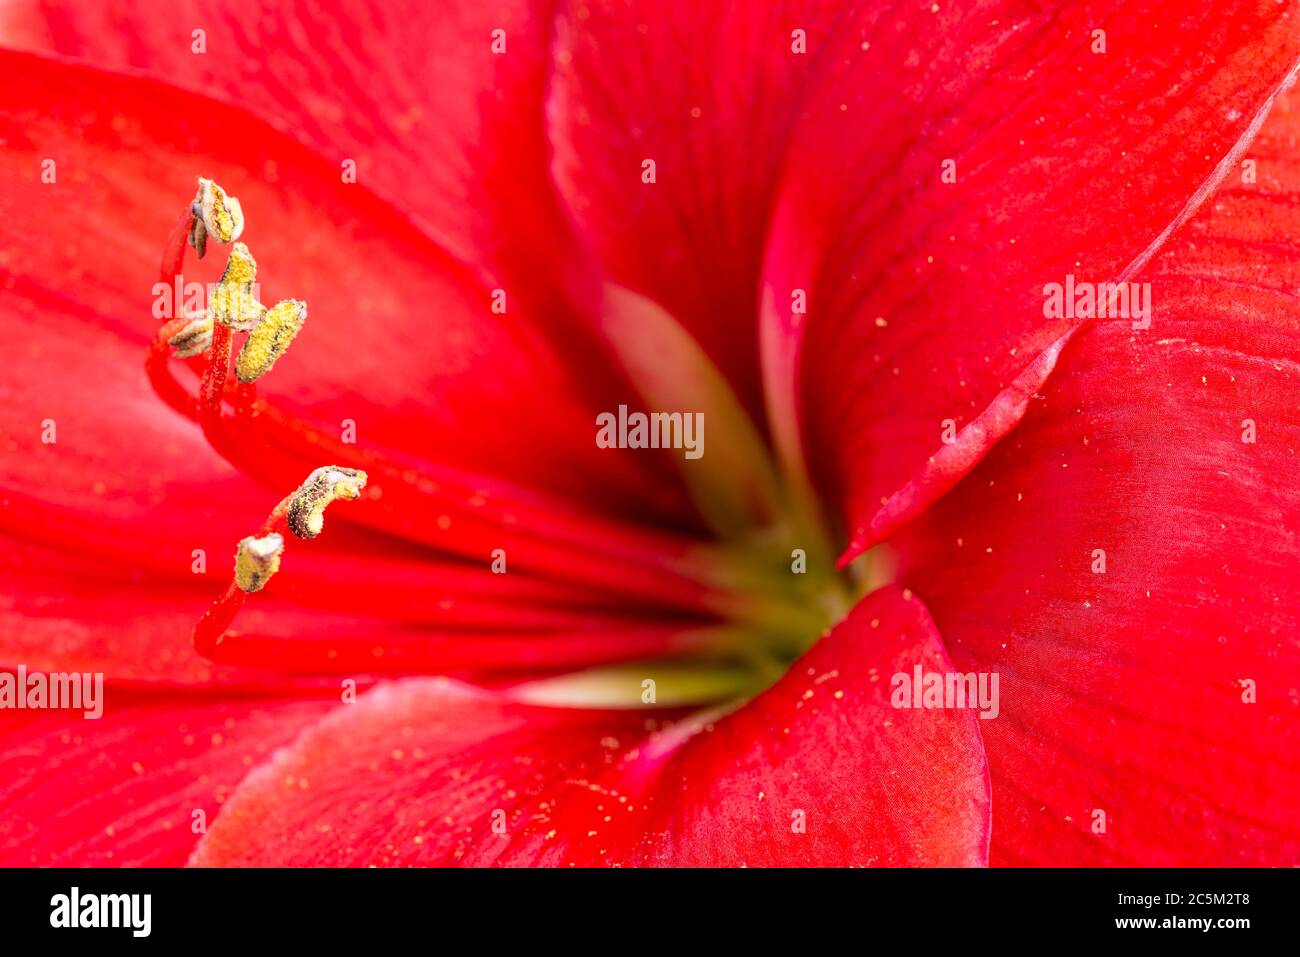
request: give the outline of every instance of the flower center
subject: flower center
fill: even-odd
[[[556,706],[611,708],[720,705],[727,707],[741,703],[776,683],[810,647],[840,621],[863,595],[892,579],[891,561],[883,548],[874,549],[844,572],[836,570],[833,553],[815,544],[816,537],[799,533],[799,523],[792,521],[770,526],[743,541],[730,542],[715,559],[733,597],[728,623],[723,628],[727,640],[714,646],[706,656],[662,658],[594,668],[569,675],[532,682],[517,691],[525,701]]]
[[[631,707],[700,704],[743,700],[773,683],[868,590],[881,582],[885,567],[870,556],[842,574],[806,480],[781,475],[767,445],[723,376],[676,321],[648,300],[615,286],[606,291],[602,329],[651,408],[686,410],[709,429],[708,455],[679,456],[685,486],[717,536],[715,543],[692,545],[666,532],[632,526],[524,495],[497,503],[475,477],[408,464],[395,455],[348,444],[294,419],[258,395],[257,382],[284,355],[307,320],[307,303],[291,298],[268,308],[258,300],[257,265],[247,245],[237,241],[244,224],[239,202],[210,180],[200,179],[198,195],[181,213],[163,257],[161,286],[175,285],[189,245],[202,258],[211,241],[232,245],[229,261],[204,310],[165,321],[149,351],[146,367],[156,392],[172,406],[197,422],[214,448],[241,471],[272,486],[293,489],[257,531],[238,542],[232,580],[195,627],[194,642],[201,654],[224,663],[311,674],[447,671],[446,639],[420,627],[452,601],[431,610],[430,593],[445,586],[435,570],[423,587],[382,584],[385,614],[413,625],[338,643],[243,633],[230,628],[245,602],[279,572],[288,540],[310,541],[322,532],[325,508],[334,501],[365,498],[368,506],[355,517],[381,532],[481,560],[483,543],[507,534],[538,564],[563,569],[568,582],[532,583],[523,590],[560,604],[597,594],[631,617],[642,607],[661,629],[704,634],[707,640],[675,642],[691,651],[583,671],[518,687],[519,696],[556,704]],[[376,600],[364,584],[340,595],[331,582],[316,581],[310,591],[358,613],[373,614]],[[629,620],[606,613],[609,642],[620,643]],[[483,607],[499,616],[517,613],[499,599],[484,598]],[[175,377],[186,364],[199,380],[196,393]],[[230,374],[235,333],[245,337]],[[452,523],[472,533],[453,538],[445,533]],[[480,641],[471,623],[461,641]],[[572,628],[588,625],[578,611]],[[614,448],[608,454],[643,454]]]
[[[718,534],[719,544],[709,557],[715,574],[735,599],[726,611],[728,640],[707,659],[637,662],[536,683],[528,692],[542,702],[624,707],[647,680],[654,683],[657,703],[686,704],[745,699],[773,684],[867,592],[892,577],[888,559],[878,550],[840,572],[820,508],[804,475],[785,475],[725,377],[675,319],[651,301],[619,286],[607,288],[600,325],[647,405],[669,415],[694,416],[708,428],[708,454],[673,456],[701,513]],[[622,441],[626,411],[605,413],[609,431],[618,423],[619,443],[608,438],[600,445],[615,454],[646,454]]]
[[[738,546],[747,556],[736,563],[743,580],[741,591],[755,605],[752,613],[739,623],[739,661],[750,670],[752,690],[760,690],[782,676],[796,660],[844,616],[873,582],[862,576],[862,570],[874,567],[864,562],[847,575],[836,570],[833,556],[822,545],[822,539],[800,532],[798,523],[786,523],[770,528],[756,540]]]

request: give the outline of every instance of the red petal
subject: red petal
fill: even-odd
[[[208,703],[139,699],[109,684],[104,687],[104,717],[90,721],[72,712],[4,712],[0,719],[0,831],[0,866],[180,866],[200,836],[194,827],[210,825],[238,781],[301,730],[337,704],[337,700],[240,700]]]
[[[764,280],[772,307],[765,316],[767,379],[774,423],[803,421],[802,443],[821,486],[835,502],[862,550],[941,493],[1018,419],[1016,388],[1034,389],[1033,377],[1015,382],[1070,323],[1044,318],[1043,286],[1072,274],[1084,282],[1112,281],[1141,264],[1224,172],[1300,53],[1294,10],[1242,1],[1194,8],[1141,0],[1097,16],[1076,4],[941,4],[903,19],[889,6],[870,4],[834,32],[825,81],[807,101],[788,164]],[[791,316],[791,292],[807,290],[808,315]],[[960,430],[956,451],[943,451],[944,421]],[[801,440],[788,424],[779,439],[790,458]],[[955,161],[956,182],[943,182],[944,161]],[[1093,52],[1097,28],[1105,30],[1105,53]],[[927,462],[952,457],[927,476]]]
[[[194,855],[198,864],[552,864],[745,863],[978,864],[985,860],[989,823],[988,786],[977,721],[972,712],[895,710],[889,705],[890,676],[918,665],[945,672],[951,667],[926,612],[917,601],[889,589],[870,597],[770,690],[728,717],[696,715],[666,727],[664,712],[601,712],[533,707],[439,681],[410,681],[383,686],[313,728],[244,783]],[[802,818],[806,833],[791,827]]]
[[[886,588],[867,598],[767,693],[693,738],[660,772],[656,787],[659,804],[647,861],[661,864],[948,866],[986,864],[990,819],[987,771],[975,712],[896,709],[890,705],[891,677],[921,665],[927,673],[954,670],[928,612],[912,595]],[[806,834],[793,832],[794,811],[805,810]]]
[[[1294,157],[1300,122],[1294,99],[1281,102],[1248,155],[1259,165],[1258,185],[1233,177],[1137,279],[1152,282],[1152,328],[1136,333],[1116,322],[1091,325],[1063,353],[1058,370],[1017,430],[939,506],[901,539],[902,576],[931,606],[960,668],[1000,671],[1004,714],[983,726],[998,813],[993,836],[993,861],[1007,864],[1292,865],[1300,861],[1300,831],[1293,798],[1300,790],[1300,555],[1300,503],[1295,480],[1300,423],[1296,410],[1300,347],[1300,165]],[[1255,421],[1257,442],[1242,442],[1246,418]],[[1105,833],[1094,832],[1097,810],[1105,812]],[[1254,684],[1255,704],[1244,701],[1247,679]]]
[[[16,0],[0,12],[6,45],[79,57],[113,69],[137,71],[208,94],[272,121],[336,166],[345,157],[357,160],[358,181],[401,209],[461,259],[487,271],[509,272],[512,288],[552,286],[564,270],[566,225],[549,179],[542,111],[554,4],[509,0],[486,5],[469,0],[397,0],[382,7],[336,4],[322,12],[288,9],[273,0],[178,0],[163,14],[147,0],[124,0],[111,9],[90,9],[57,0]],[[191,50],[191,29],[204,30],[205,53],[198,55]],[[504,31],[505,53],[493,53],[495,30]]]

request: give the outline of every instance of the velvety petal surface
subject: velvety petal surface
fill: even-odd
[[[336,712],[247,780],[195,852],[195,864],[732,864],[979,864],[985,861],[989,824],[988,785],[977,719],[971,711],[897,710],[889,704],[890,675],[921,665],[928,671],[951,668],[932,622],[917,599],[889,588],[868,598],[770,690],[729,714],[673,714],[634,707],[618,712],[536,707],[441,680],[415,680],[380,686],[350,708]]]
[[[103,717],[85,720],[79,711],[3,712],[0,717],[0,829],[0,866],[180,866],[238,782],[305,727],[338,704],[338,699],[193,701],[175,698],[139,698],[110,684],[105,685]]]
[[[1258,182],[1236,172],[1137,279],[1152,283],[1152,327],[1138,332],[1117,323],[1094,323],[1063,351],[1057,371],[1032,401],[1024,421],[946,500],[898,540],[902,577],[933,609],[958,668],[1001,672],[1002,715],[983,724],[996,808],[992,860],[1000,864],[1293,865],[1300,861],[1300,829],[1293,811],[1300,775],[1300,606],[1295,585],[1300,574],[1299,410],[1300,307],[1296,209],[1300,208],[1300,114],[1292,96],[1281,101],[1246,156],[1257,164]]]
[[[1300,53],[1294,7],[1251,0],[1193,6],[1136,0],[1098,5],[998,2],[855,5],[827,42],[825,78],[806,99],[786,165],[765,265],[764,371],[778,441],[790,461],[803,449],[821,488],[859,551],[881,539],[952,486],[1016,421],[1050,368],[1073,321],[1044,316],[1044,286],[1072,275],[1091,284],[1129,277],[1230,168]],[[807,293],[807,314],[792,309],[796,289]]]
[[[346,158],[355,161],[357,181],[392,202],[466,263],[501,271],[527,250],[533,261],[562,252],[564,220],[548,180],[542,110],[554,4],[512,0],[488,5],[457,0],[435,4],[413,0],[385,4],[288,2],[179,0],[162,9],[145,0],[92,8],[49,0],[10,0],[0,7],[0,43],[17,48],[55,52],[119,70],[143,73],[241,107],[272,122],[338,168]]]

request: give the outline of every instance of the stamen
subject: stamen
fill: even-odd
[[[269,579],[279,570],[281,556],[284,546],[284,539],[280,534],[272,533],[260,538],[250,536],[241,540],[238,545],[235,567],[235,582],[242,591],[249,593],[261,590]]]
[[[225,270],[218,284],[211,294],[207,314],[212,319],[236,331],[249,331],[262,319],[267,310],[255,297],[253,287],[256,280],[257,266],[247,246],[237,242],[233,247]]]
[[[234,580],[205,613],[195,627],[193,640],[196,651],[210,658],[229,636],[228,629],[245,602],[247,595],[260,590],[279,569],[284,543],[282,532],[287,527],[301,538],[310,539],[319,534],[323,526],[323,511],[331,501],[357,499],[366,482],[366,473],[357,470],[327,466],[314,470],[299,489],[284,499],[273,509],[256,536],[249,536],[240,541],[236,557]]]
[[[176,349],[175,358],[189,358],[200,355],[210,349],[212,344],[214,323],[211,317],[202,313],[192,313],[187,316],[188,322],[174,335],[169,338],[168,343]]]
[[[215,450],[239,469],[269,482],[282,482],[325,457],[365,466],[383,482],[384,497],[360,519],[363,523],[466,555],[481,555],[485,547],[508,547],[524,566],[551,566],[562,559],[577,581],[596,582],[615,593],[645,597],[686,610],[730,608],[728,584],[718,580],[699,549],[681,555],[664,553],[662,536],[635,532],[619,523],[575,522],[550,514],[549,509],[516,500],[487,504],[477,478],[441,469],[429,476],[380,453],[347,447],[332,436],[290,416],[258,396],[254,380],[268,372],[293,341],[306,316],[306,303],[288,299],[269,311],[255,297],[257,266],[246,244],[235,242],[218,288],[212,293],[207,313],[164,322],[149,346],[145,365],[152,385],[168,405],[199,423]],[[244,223],[240,204],[212,181],[200,179],[198,196],[184,208],[168,239],[160,270],[161,281],[171,286],[180,273],[189,244],[201,251],[209,234],[231,243],[241,235]],[[294,534],[307,540],[321,533],[324,509],[335,499],[356,499],[367,482],[366,472],[337,466],[315,470],[304,486],[280,503],[258,536],[287,532],[292,505]],[[227,637],[226,629],[249,594],[233,581],[195,629],[196,647],[210,650]],[[176,357],[187,362],[200,379],[197,396],[174,376]],[[233,331],[251,331],[236,360],[237,383],[228,383]],[[593,549],[619,555],[618,564],[592,554]],[[451,521],[456,522],[456,535],[446,534]]]
[[[236,373],[240,382],[250,383],[269,372],[279,357],[285,353],[306,320],[307,314],[307,303],[297,300],[284,300],[266,312],[259,323],[251,332],[241,349],[236,362]]]
[[[335,500],[356,500],[367,482],[367,474],[359,470],[334,466],[326,466],[315,470],[297,492],[288,499],[287,514],[288,528],[299,538],[310,539],[319,535],[323,527],[323,515],[326,507]]]
[[[256,384],[241,384],[228,395],[234,416],[223,415],[213,390],[211,404],[200,403],[197,417],[214,448],[237,468],[268,483],[282,482],[286,474],[300,473],[304,463],[327,455],[365,468],[370,476],[383,481],[384,497],[359,520],[371,526],[466,555],[482,554],[484,548],[505,547],[526,563],[532,560],[549,565],[561,560],[574,577],[608,591],[647,598],[659,608],[666,604],[693,611],[703,605],[713,611],[731,614],[731,583],[718,577],[715,564],[704,548],[692,548],[689,555],[676,555],[674,540],[620,525],[614,538],[585,521],[574,521],[511,496],[508,504],[476,502],[480,486],[453,472],[419,473],[384,458],[380,453],[348,447],[332,436],[292,417],[256,393]],[[444,521],[448,516],[457,524],[458,536],[447,536]],[[219,372],[224,365],[211,361],[208,371]],[[229,332],[218,324],[215,336]]]
[[[212,180],[200,177],[198,191],[192,205],[193,219],[189,240],[200,259],[205,255],[208,234],[214,236],[219,242],[228,243],[235,241],[242,233],[244,221],[239,201],[228,194]]]

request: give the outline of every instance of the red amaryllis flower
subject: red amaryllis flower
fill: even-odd
[[[0,9],[0,299],[3,568],[0,661],[10,673],[105,673],[103,717],[47,708],[0,715],[0,862],[223,864],[1239,864],[1296,862],[1300,666],[1297,595],[1300,116],[1285,88],[1300,54],[1295,10],[1288,3],[888,3],[444,2],[321,11],[266,5],[9,3]],[[149,317],[168,233],[162,287],[227,280],[199,309]],[[678,414],[665,448],[642,448],[635,413]]]

